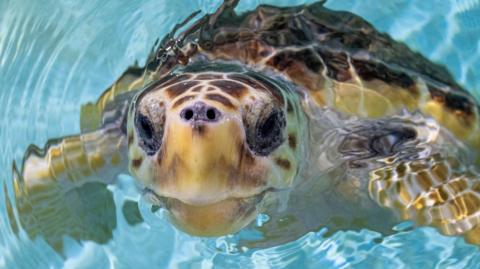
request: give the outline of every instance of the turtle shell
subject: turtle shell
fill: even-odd
[[[363,19],[349,12],[332,11],[324,7],[322,2],[314,5],[282,8],[270,6],[261,6],[253,11],[238,15],[227,5],[217,13],[205,18],[186,31],[187,35],[181,37],[181,51],[187,52],[180,57],[194,59],[200,55],[210,60],[238,61],[256,68],[273,70],[284,75],[303,90],[307,99],[318,106],[329,107],[345,113],[365,117],[384,117],[399,113],[403,108],[412,111],[418,110],[427,115],[431,116],[460,139],[480,147],[478,107],[473,97],[459,85],[455,81],[445,68],[431,62],[405,45],[395,41],[386,34],[380,33],[370,24]],[[156,66],[152,60],[150,67],[159,70],[171,64],[167,61]]]
[[[101,124],[103,111],[108,103],[124,92],[141,89],[144,85],[163,76],[179,65],[185,65],[199,59],[234,61],[259,69],[266,69],[281,73],[305,92],[305,98],[315,105],[332,108],[348,114],[364,117],[383,117],[395,114],[404,109],[411,111],[417,110],[434,118],[460,139],[480,148],[480,138],[478,114],[478,105],[472,96],[458,84],[444,67],[433,63],[387,35],[379,32],[365,20],[349,12],[333,11],[324,7],[322,2],[306,6],[288,7],[277,7],[262,5],[252,11],[241,14],[233,12],[237,1],[226,1],[216,13],[200,18],[176,37],[175,32],[197,14],[195,13],[164,38],[159,47],[149,58],[144,68],[134,67],[127,70],[102,96],[97,104],[84,107],[82,121],[83,129],[93,129]]]

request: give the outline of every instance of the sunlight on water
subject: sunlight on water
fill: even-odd
[[[12,161],[19,163],[28,144],[43,145],[48,139],[79,132],[80,105],[96,99],[127,67],[136,61],[143,64],[155,41],[194,11],[213,12],[219,4],[219,0],[191,0],[173,1],[157,0],[135,1],[86,1],[70,0],[48,1],[0,0],[0,140],[2,144],[0,149],[1,185],[6,185],[7,192],[0,190],[0,201],[5,201],[5,196],[12,194]],[[190,236],[176,230],[164,217],[161,210],[154,213],[141,206],[142,215],[147,221],[141,225],[130,226],[120,213],[121,208],[117,205],[117,225],[112,240],[104,245],[87,242],[79,242],[66,238],[66,259],[58,254],[41,238],[31,241],[24,232],[14,236],[8,220],[6,208],[2,202],[0,209],[0,268],[244,268],[248,267],[269,268],[478,268],[480,257],[478,248],[464,243],[463,239],[442,236],[432,228],[405,230],[387,238],[369,230],[338,232],[327,238],[324,231],[312,232],[293,242],[269,249],[239,249],[235,246],[236,236],[230,236],[214,239],[202,239]],[[333,9],[351,11],[365,18],[378,28],[405,42],[431,59],[446,65],[458,81],[480,99],[480,0],[423,1],[406,0],[386,1],[381,6],[377,0],[329,0],[325,6]],[[116,204],[121,205],[125,198],[138,200],[139,196],[130,177],[122,176],[118,184],[111,186]],[[244,0],[237,10],[249,10],[261,3],[285,5],[309,3],[314,1],[286,0]],[[259,224],[266,219],[258,219]]]

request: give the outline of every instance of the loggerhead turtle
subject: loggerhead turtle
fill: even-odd
[[[163,39],[144,67],[131,67],[101,96],[97,103],[83,106],[81,118],[82,134],[53,140],[43,150],[33,146],[27,150],[21,170],[14,169],[14,189],[17,212],[10,209],[13,230],[23,227],[30,236],[43,235],[54,247],[61,247],[63,235],[100,242],[108,241],[117,222],[111,192],[105,188],[121,173],[131,173],[147,201],[166,209],[172,222],[183,231],[200,236],[216,236],[236,232],[249,224],[259,212],[271,217],[262,227],[254,227],[264,234],[255,245],[271,245],[292,240],[310,231],[327,226],[330,230],[366,228],[389,233],[393,225],[403,220],[412,220],[415,224],[435,226],[445,235],[463,235],[468,242],[480,245],[480,178],[475,169],[480,163],[479,107],[470,94],[457,84],[445,68],[432,63],[406,46],[377,31],[367,22],[354,14],[329,10],[322,3],[284,8],[262,5],[252,11],[237,15],[234,9],[238,1],[226,0],[216,12],[192,22],[195,12]],[[126,202],[122,210],[132,224],[142,220],[135,212],[135,204]]]

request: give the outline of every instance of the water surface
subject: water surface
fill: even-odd
[[[48,139],[79,132],[80,104],[95,100],[127,67],[136,61],[143,64],[156,39],[161,37],[193,11],[212,12],[221,2],[217,0],[190,0],[102,1],[60,0],[54,1],[0,0],[0,143],[0,181],[11,195],[12,160],[20,161],[29,143],[43,145]],[[248,267],[273,268],[479,268],[480,254],[478,248],[464,243],[463,239],[443,236],[431,228],[409,229],[384,238],[376,232],[367,230],[339,232],[328,238],[324,237],[324,230],[309,234],[291,243],[269,249],[251,250],[236,248],[234,236],[208,240],[189,236],[173,228],[162,216],[145,213],[146,223],[130,227],[117,209],[117,228],[109,244],[101,245],[90,242],[76,242],[66,237],[66,257],[59,256],[41,237],[31,240],[23,233],[16,237],[8,224],[5,205],[0,207],[0,268],[244,268]],[[372,23],[379,29],[406,43],[432,60],[445,64],[459,82],[472,92],[476,97],[480,97],[480,0],[439,0],[433,1],[397,0],[385,1],[371,0],[330,0],[325,4],[329,8],[354,12]],[[117,184],[111,187],[118,205],[126,198],[139,199],[130,177],[122,176]],[[314,2],[297,0],[265,1],[244,0],[237,10],[249,10],[261,3],[288,5]],[[6,193],[0,190],[0,201],[4,201]]]

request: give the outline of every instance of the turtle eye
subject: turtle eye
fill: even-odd
[[[283,131],[286,125],[285,117],[283,111],[274,111],[268,115],[265,119],[257,122],[254,132],[250,132],[247,136],[247,143],[252,151],[259,155],[264,156],[268,155],[272,152],[282,144],[284,140]]]
[[[148,117],[138,112],[135,119],[135,125],[140,139],[139,144],[141,148],[145,150],[148,155],[152,155],[156,153],[160,147],[160,140],[151,121],[150,121]]]

